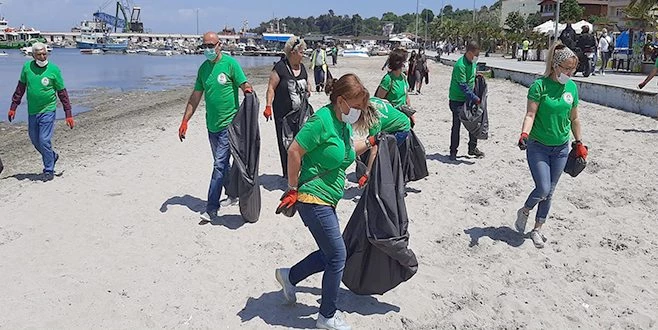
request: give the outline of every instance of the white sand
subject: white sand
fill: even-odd
[[[293,264],[317,248],[300,219],[273,215],[283,187],[273,124],[261,121],[263,206],[260,222],[242,225],[236,206],[223,210],[225,225],[200,225],[197,212],[204,209],[212,162],[201,109],[194,117],[185,143],[178,142],[177,130],[184,103],[160,109],[159,117],[107,132],[110,138],[81,142],[78,151],[60,139],[62,176],[48,183],[6,178],[0,184],[0,328],[251,328],[312,328],[319,303],[320,275],[301,283],[296,307],[283,306],[273,269]],[[590,329],[650,329],[658,319],[658,270],[657,207],[658,133],[657,120],[581,102],[584,139],[590,150],[590,164],[577,179],[562,176],[544,232],[550,240],[543,251],[516,236],[512,230],[515,213],[534,186],[523,153],[515,146],[525,108],[526,87],[499,80],[489,81],[491,138],[479,144],[487,158],[479,160],[463,158],[460,165],[447,163],[451,119],[447,97],[450,68],[431,63],[431,84],[411,100],[417,110],[418,132],[426,147],[431,177],[411,184],[407,204],[410,220],[411,245],[420,263],[418,275],[382,297],[360,297],[343,290],[339,304],[355,329],[513,329],[517,328]],[[357,72],[373,93],[383,72],[379,70],[385,59],[341,59],[334,75]],[[40,171],[40,160],[32,149],[21,169],[8,168],[3,176]],[[337,206],[344,226],[356,204],[348,198]],[[327,96],[315,94],[311,100],[316,109],[327,102]],[[466,133],[463,129],[460,154],[466,154]],[[255,87],[264,102],[265,85]],[[84,152],[94,144],[104,152]],[[346,197],[351,198],[360,192],[352,187]],[[77,122],[84,128],[85,114]]]

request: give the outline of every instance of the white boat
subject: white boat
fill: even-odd
[[[46,40],[41,36],[41,32],[32,28],[28,28],[23,25],[19,28],[15,28],[9,27],[8,22],[2,17],[0,17],[0,49],[19,49],[23,47],[28,46],[36,42],[45,42]]]
[[[26,56],[32,56],[32,48],[31,46],[27,46],[20,49],[21,52]],[[49,45],[46,45],[46,48],[48,53],[52,52],[53,48]]]
[[[4,56],[8,56],[9,55],[5,52],[3,51],[1,52],[0,53],[0,57]]]
[[[101,54],[104,52],[100,49],[81,49],[80,52],[81,54],[94,55]]]
[[[173,51],[169,50],[157,50],[154,52],[150,52],[147,54],[154,56],[171,56],[173,55]]]
[[[369,51],[366,49],[346,49],[342,51],[342,56],[345,57],[357,57],[368,58],[369,56]]]

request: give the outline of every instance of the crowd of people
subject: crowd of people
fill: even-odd
[[[291,37],[284,47],[285,57],[275,65],[270,74],[263,114],[266,121],[274,120],[282,173],[288,186],[277,208],[277,213],[291,214],[297,211],[319,248],[291,267],[276,269],[275,278],[282,285],[285,301],[293,305],[296,301],[296,285],[314,273],[323,272],[321,301],[316,326],[325,329],[351,329],[337,305],[337,298],[347,254],[335,208],[344,194],[347,170],[361,154],[369,152],[368,168],[359,179],[359,187],[367,186],[380,134],[394,135],[399,147],[409,138],[416,120],[409,95],[415,90],[420,93],[422,81],[428,79],[427,59],[422,48],[417,54],[398,47],[390,53],[387,63],[388,71],[381,80],[373,97],[356,74],[345,74],[338,79],[326,78],[326,52],[320,47],[311,56],[316,92],[324,91],[329,97],[329,102],[292,128],[293,140],[287,141],[283,128],[286,116],[293,112],[306,110],[312,87],[303,59],[306,43],[298,37]],[[515,225],[520,235],[525,235],[525,227],[531,211],[537,206],[534,229],[528,235],[537,248],[542,248],[546,239],[541,230],[548,217],[554,192],[569,155],[570,145],[576,156],[585,159],[587,155],[578,114],[578,87],[570,78],[576,70],[578,59],[574,52],[558,41],[550,48],[544,75],[533,83],[528,92],[527,111],[523,120],[518,146],[526,152],[528,164],[535,186],[523,206],[518,210]],[[202,220],[211,222],[217,219],[220,209],[236,203],[238,196],[229,196],[221,201],[222,190],[231,178],[228,174],[230,160],[229,127],[239,109],[239,93],[250,94],[254,90],[236,59],[221,52],[222,43],[215,32],[204,34],[202,46],[206,60],[201,64],[178,131],[180,142],[185,139],[189,123],[203,97],[206,109],[205,120],[213,161],[206,208],[201,215]],[[26,63],[21,73],[8,115],[12,121],[23,96],[27,92],[29,136],[35,148],[42,155],[46,180],[52,180],[58,156],[50,142],[53,131],[57,96],[63,104],[68,126],[74,128],[70,104],[61,73],[55,64],[48,62],[45,45],[34,44],[34,60]],[[471,41],[466,47],[466,53],[455,63],[448,90],[449,102],[447,106],[453,116],[450,144],[450,160],[457,160],[461,123],[459,114],[467,105],[478,106],[482,100],[474,92],[480,47]],[[468,154],[477,158],[485,156],[477,147],[478,138],[469,133]],[[365,138],[355,140],[354,131]],[[575,140],[570,144],[572,134]]]

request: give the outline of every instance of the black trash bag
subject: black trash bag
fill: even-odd
[[[347,256],[342,281],[352,292],[361,295],[383,294],[411,278],[417,272],[418,264],[415,254],[409,248],[408,219],[404,197],[404,181],[396,139],[390,135],[380,137],[377,157],[373,165],[371,176],[362,196],[346,227],[343,236],[347,250]]]
[[[261,209],[261,195],[259,179],[260,136],[258,119],[259,113],[259,102],[255,93],[247,93],[238,112],[229,127],[229,143],[233,160],[233,164],[229,171],[230,179],[229,184],[226,188],[226,194],[231,197],[239,197],[239,206],[241,215],[246,222],[254,223],[258,221]]]
[[[412,118],[413,116],[416,112],[416,110],[409,106],[405,104],[397,107],[398,110],[403,113],[410,119],[411,127],[413,128],[415,125],[415,123],[413,119]]]
[[[410,130],[409,134],[404,144],[400,148],[400,155],[405,183],[409,182],[418,181],[428,176],[429,174],[427,166],[427,162],[425,149],[422,143],[413,130]]]
[[[314,112],[313,108],[308,102],[308,98],[303,95],[300,109],[295,109],[284,116],[282,120],[283,125],[282,128],[282,134],[283,144],[287,150],[293,142],[296,135],[298,133],[309,118]]]
[[[585,168],[587,164],[587,160],[582,157],[576,157],[576,149],[572,148],[568,156],[566,166],[565,164],[564,172],[569,174],[571,177],[575,177],[579,175]]]
[[[0,157],[0,173],[2,173],[4,169],[4,166]]]
[[[477,75],[474,90],[475,95],[479,97],[481,101],[479,105],[469,101],[465,103],[459,114],[459,118],[466,129],[471,133],[476,135],[477,139],[481,139],[485,140],[488,139],[489,127],[487,105],[487,86],[485,78],[481,75]]]

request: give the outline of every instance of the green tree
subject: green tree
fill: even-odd
[[[560,12],[560,22],[566,22],[573,23],[583,19],[584,13],[584,8],[580,6],[577,0],[564,0],[561,5]]]
[[[512,42],[512,58],[516,58],[516,56],[518,45],[522,40],[525,37],[524,34],[526,32],[527,26],[525,18],[518,11],[514,11],[509,14],[505,21],[505,29],[507,40]]]
[[[539,12],[535,12],[537,13],[529,14],[526,18],[526,25],[527,25],[529,29],[531,29],[541,24],[541,15]]]

